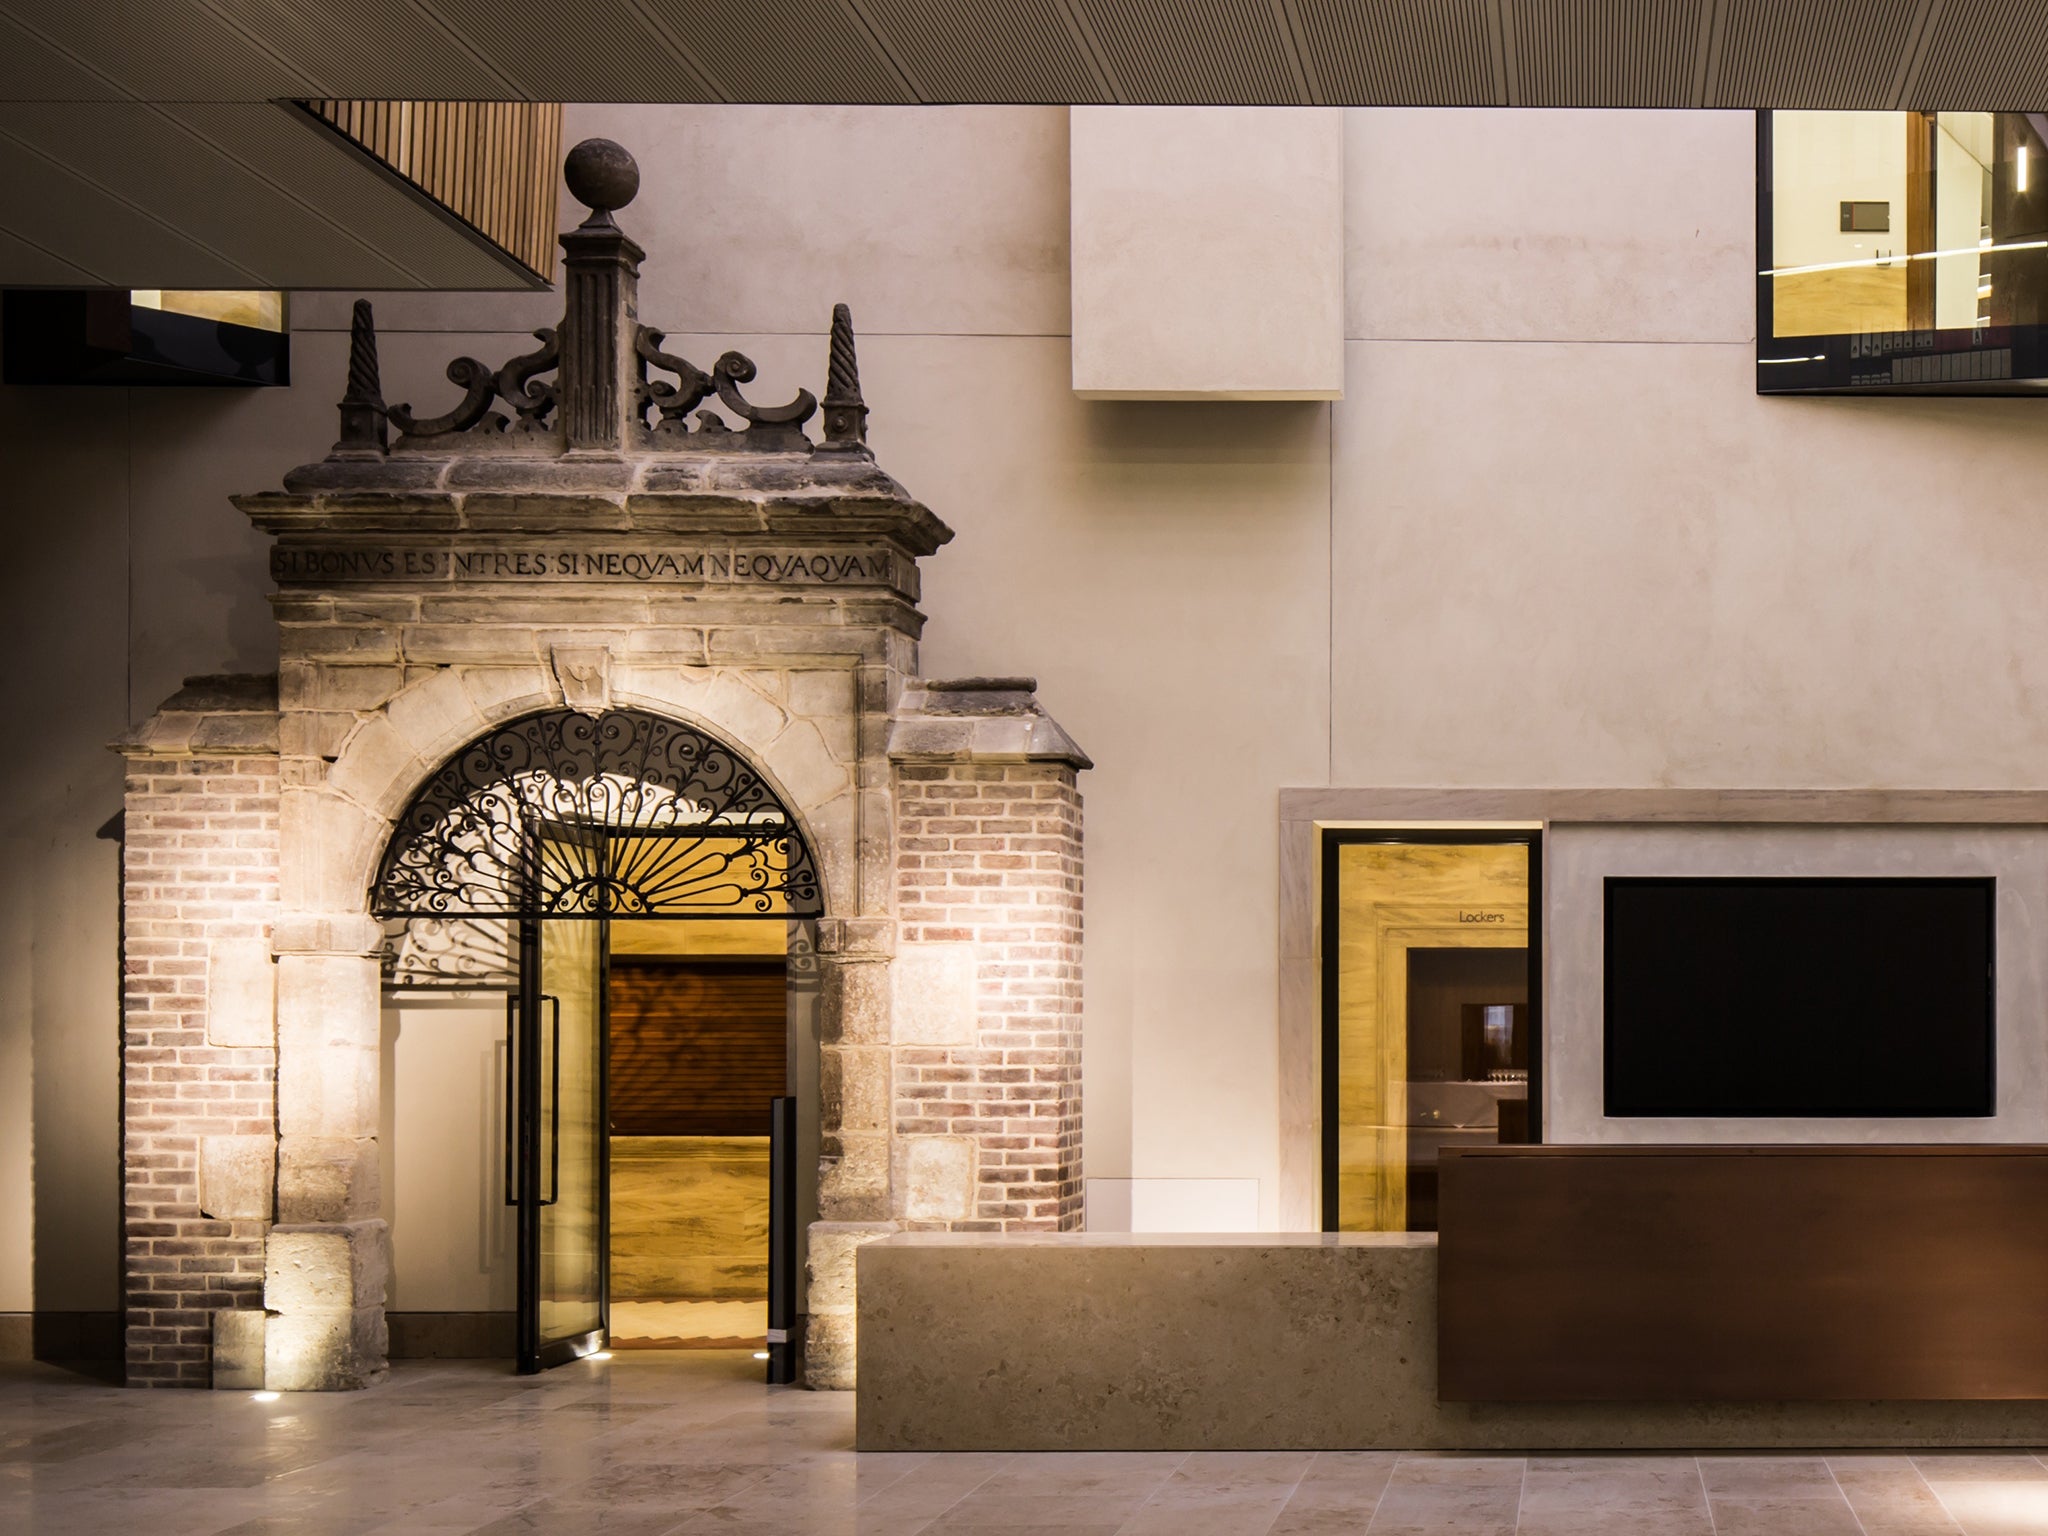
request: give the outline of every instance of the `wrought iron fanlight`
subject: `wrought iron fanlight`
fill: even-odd
[[[729,747],[692,727],[636,710],[613,710],[595,718],[569,709],[521,717],[471,744],[429,779],[399,818],[372,892],[372,910],[379,918],[436,920],[538,918],[809,917],[822,911],[815,861],[793,818],[764,778]]]

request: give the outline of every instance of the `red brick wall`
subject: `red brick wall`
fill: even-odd
[[[1071,766],[1026,762],[1010,764],[902,765],[897,773],[899,931],[904,942],[972,943],[977,949],[977,1045],[970,1047],[904,1046],[895,1051],[894,1118],[897,1135],[972,1135],[979,1145],[974,1218],[949,1224],[957,1230],[1074,1230],[1082,1224],[1081,1043],[1082,995],[1082,803]]]
[[[208,1385],[212,1311],[263,1306],[265,1221],[215,1221],[200,1214],[199,1139],[212,1135],[273,1135],[275,1050],[215,1048],[207,1040],[209,939],[268,938],[278,899],[278,761],[274,757],[130,758],[125,802],[123,868],[124,1251],[128,1379],[135,1384]]]

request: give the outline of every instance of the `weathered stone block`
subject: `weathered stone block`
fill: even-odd
[[[277,1146],[277,1218],[284,1223],[333,1223],[372,1218],[380,1214],[381,1170],[377,1143],[373,1139],[287,1136]]]
[[[551,648],[552,666],[568,708],[592,715],[600,714],[611,707],[611,679],[612,655],[609,647],[589,645],[557,645]]]
[[[891,1067],[889,1050],[881,1046],[827,1046],[820,1049],[820,1081],[823,1124],[833,1125],[847,1133],[885,1133],[890,1125]]]
[[[395,807],[427,771],[410,746],[383,715],[373,715],[361,721],[345,742],[327,777],[330,788],[379,813]]]
[[[482,717],[488,721],[499,721],[521,714],[550,708],[559,703],[552,674],[535,664],[467,666],[457,670],[464,687]]]
[[[834,734],[840,738],[841,750],[836,753],[818,722],[797,719],[779,734],[766,758],[782,789],[796,807],[804,810],[831,802],[852,787],[853,777],[847,764],[853,755],[850,726]]]
[[[388,1269],[388,1228],[380,1219],[347,1223],[273,1227],[265,1247],[265,1305],[274,1312],[295,1314],[312,1311],[347,1312],[383,1305]]]
[[[213,1389],[263,1389],[266,1378],[266,1336],[268,1317],[264,1311],[256,1309],[216,1310],[212,1315],[211,1383]]]
[[[976,1000],[977,956],[974,945],[965,943],[913,943],[900,946],[891,980],[894,1045],[974,1046],[978,1033]]]
[[[729,672],[716,672],[707,688],[691,702],[703,719],[728,741],[751,743],[772,742],[788,724],[788,716],[781,708]]]
[[[828,717],[852,714],[854,705],[854,677],[851,669],[837,668],[826,670],[802,670],[789,673],[787,683],[787,699],[790,710],[796,715]]]
[[[969,1219],[973,1215],[976,1172],[976,1145],[972,1138],[947,1136],[911,1136],[897,1139],[892,1148],[893,1192],[899,1216],[906,1221],[947,1222]]]
[[[847,1222],[885,1221],[890,1215],[889,1188],[889,1139],[885,1134],[840,1134],[836,1139],[837,1157],[829,1157],[821,1164],[819,1184],[819,1210],[828,1220]]]
[[[319,789],[287,787],[280,795],[280,873],[283,903],[297,911],[345,911],[362,903],[364,887],[389,828],[385,821],[362,806],[338,794]]]
[[[381,925],[374,919],[362,913],[327,914],[298,912],[279,916],[272,927],[272,949],[275,954],[369,956],[378,952],[383,936]]]
[[[377,962],[365,957],[338,955],[284,955],[279,959],[277,1124],[282,1135],[350,1139],[375,1136],[378,1126],[380,1023]]]
[[[808,1312],[805,1338],[806,1384],[818,1390],[848,1390],[856,1384],[856,1255],[861,1246],[899,1230],[893,1222],[819,1222],[809,1227],[807,1249]]]
[[[821,956],[822,1037],[826,1040],[857,1044],[886,1044],[890,1037],[890,967],[886,962]]]
[[[392,697],[384,712],[392,729],[409,751],[425,765],[435,765],[462,743],[481,734],[488,726],[459,673],[445,668],[431,674]]]
[[[887,959],[895,953],[896,922],[889,918],[850,917],[846,918],[820,918],[817,923],[817,943],[820,953],[850,958]]]
[[[316,1311],[270,1317],[265,1330],[264,1385],[272,1391],[350,1390],[372,1385],[384,1376],[388,1367],[388,1335],[382,1306],[343,1311]]]
[[[805,1355],[804,1384],[813,1390],[852,1391],[857,1385],[857,1324],[854,1315],[820,1315],[813,1311],[808,1317],[804,1338]]]
[[[208,953],[207,1043],[229,1048],[269,1048],[275,1045],[275,1007],[276,975],[268,941],[258,938],[210,939]]]
[[[212,1135],[199,1139],[199,1203],[203,1214],[218,1220],[271,1220],[276,1141],[268,1135]]]

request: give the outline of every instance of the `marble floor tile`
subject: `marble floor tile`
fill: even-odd
[[[1396,1464],[1367,1528],[1371,1536],[1513,1536],[1527,1464],[1521,1458],[1405,1457]]]
[[[1838,1493],[1829,1498],[1761,1493],[1740,1493],[1710,1497],[1710,1512],[1716,1536],[1862,1536],[1862,1527],[1846,1500]]]
[[[1839,1493],[1826,1458],[1815,1456],[1738,1456],[1716,1455],[1697,1458],[1704,1489],[1711,1498],[1725,1495],[1773,1495],[1781,1497],[1836,1497]]]
[[[1980,1481],[1929,1481],[1947,1514],[1966,1536],[2037,1536],[2048,1531],[2048,1484],[2015,1477]]]
[[[849,1396],[764,1388],[752,1360],[696,1351],[667,1357],[648,1352],[523,1379],[477,1361],[402,1364],[385,1384],[360,1394],[310,1394],[261,1405],[244,1393],[130,1392],[40,1369],[0,1368],[0,1536],[805,1536],[2022,1536],[2048,1536],[2048,1465],[2029,1453],[1474,1456],[1438,1453],[1322,1452],[856,1454],[852,1403]]]

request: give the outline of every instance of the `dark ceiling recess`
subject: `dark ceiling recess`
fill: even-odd
[[[2032,110],[2048,99],[2048,7],[2037,0],[1001,0],[379,0],[161,0],[113,8],[71,0],[0,1],[0,285],[380,289],[534,287],[535,276],[458,220],[444,220],[310,135],[293,101],[464,102],[1048,103]]]
[[[261,386],[289,384],[289,336],[281,332],[133,304],[128,290],[29,291],[0,294],[0,382],[17,385],[152,385]]]

